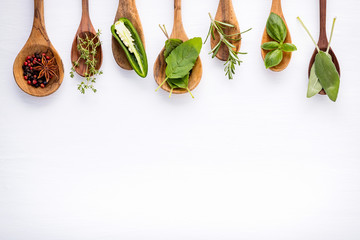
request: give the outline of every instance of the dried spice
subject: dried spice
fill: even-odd
[[[57,76],[58,67],[56,61],[55,57],[49,60],[48,61],[44,55],[43,54],[41,61],[42,62],[36,61],[38,65],[39,66],[34,67],[33,69],[37,71],[39,71],[38,79],[45,77],[46,82],[50,82],[49,81],[53,76]]]

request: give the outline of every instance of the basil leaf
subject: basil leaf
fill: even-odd
[[[188,74],[192,68],[193,68],[202,48],[202,39],[198,37],[186,41],[173,50],[170,54],[166,59],[167,66],[166,69],[166,74],[167,78],[181,78]]]
[[[315,62],[315,71],[316,75],[319,79],[320,83],[324,89],[330,99],[335,102],[337,99],[340,83],[340,78],[335,66],[328,54],[322,51],[321,51],[316,55]]]
[[[311,68],[309,80],[307,95],[307,98],[310,98],[314,96],[319,93],[322,89],[322,85],[321,85],[317,76],[316,77],[315,68],[315,64],[313,64],[312,68]]]
[[[281,45],[277,42],[273,41],[269,42],[267,42],[262,45],[261,48],[265,50],[274,50],[279,48],[280,46]]]
[[[264,61],[267,69],[279,65],[283,58],[283,51],[279,49],[277,49],[268,53],[267,54]]]
[[[189,73],[182,78],[175,78],[177,79],[172,78],[167,80],[167,82],[170,86],[172,88],[178,88],[187,89],[188,87],[190,73]]]
[[[288,52],[292,52],[297,50],[296,46],[294,44],[288,43],[284,43],[281,48],[283,51]]]
[[[168,39],[165,43],[165,48],[164,55],[165,59],[168,57],[173,50],[183,43],[183,41],[179,39]]]
[[[280,16],[274,13],[271,13],[267,21],[266,27],[267,33],[271,38],[277,41],[283,43],[287,35],[287,28],[284,22]]]

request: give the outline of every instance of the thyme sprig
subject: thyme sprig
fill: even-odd
[[[83,95],[87,89],[91,89],[95,94],[97,91],[94,86],[96,82],[96,77],[104,73],[96,68],[98,62],[96,58],[98,47],[101,45],[100,38],[101,33],[99,29],[94,37],[89,37],[87,33],[83,39],[79,35],[77,38],[77,48],[80,54],[80,56],[77,61],[73,63],[70,74],[71,78],[74,78],[75,69],[79,66],[81,60],[84,60],[85,66],[86,64],[86,69],[84,77],[85,79],[78,85],[78,89]]]
[[[229,52],[229,56],[227,60],[224,65],[225,67],[224,71],[226,76],[228,76],[229,80],[232,80],[235,73],[235,69],[236,65],[239,65],[243,62],[239,58],[238,54],[246,54],[248,53],[240,52],[236,51],[236,46],[230,42],[237,42],[241,40],[241,34],[245,33],[251,30],[251,28],[243,32],[229,35],[224,33],[224,29],[229,28],[235,28],[235,26],[231,24],[215,20],[213,18],[209,12],[210,21],[211,19],[211,24],[206,38],[204,44],[205,44],[210,36],[215,40],[215,30],[219,35],[220,39],[216,46],[208,53],[212,54],[212,58],[215,58],[221,47],[222,43],[227,47]]]

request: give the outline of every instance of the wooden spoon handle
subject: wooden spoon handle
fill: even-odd
[[[89,0],[82,0],[82,20],[90,18],[89,13]]]
[[[319,42],[318,44],[320,48],[325,48],[327,47],[328,43],[326,32],[326,21],[327,1],[325,0],[320,0],[320,31]]]
[[[30,38],[41,38],[47,40],[45,41],[49,41],[46,30],[45,26],[44,15],[44,0],[34,0],[34,16],[32,32],[31,33]]]
[[[226,8],[228,6],[232,5],[232,0],[220,0],[220,3],[218,4],[222,5],[222,8]]]
[[[271,12],[275,13],[279,15],[282,14],[281,0],[273,0],[272,3]]]
[[[185,33],[185,32],[182,21],[181,4],[181,0],[174,0],[174,21],[173,28],[171,36],[171,38],[177,38],[179,37],[181,33]]]

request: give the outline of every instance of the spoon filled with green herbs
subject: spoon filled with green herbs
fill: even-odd
[[[202,64],[199,56],[202,46],[202,38],[194,38],[189,40],[186,34],[182,23],[181,10],[181,0],[174,0],[174,24],[171,36],[168,36],[166,29],[162,27],[163,31],[168,38],[165,43],[165,46],[158,56],[154,65],[154,76],[155,80],[159,86],[156,91],[161,88],[164,90],[170,92],[170,97],[172,93],[178,94],[191,93],[191,91],[197,87],[200,82],[202,75]]]
[[[261,46],[261,52],[264,63],[266,68],[276,72],[282,71],[287,67],[291,60],[292,52],[297,50],[296,46],[292,44],[291,36],[286,23],[282,10],[281,4],[281,0],[273,0],[272,5],[271,12],[268,18],[262,39]]]
[[[336,18],[334,18],[330,37],[330,41],[328,41],[326,31],[326,0],[320,0],[320,32],[319,39],[317,44],[307,28],[298,16],[298,19],[310,37],[314,44],[315,44],[316,48],[310,61],[308,75],[309,73],[309,82],[307,96],[309,99],[317,94],[324,95],[327,94],[331,100],[335,102],[337,98],[340,84],[340,66],[338,62],[337,58],[330,45],[332,40]]]
[[[309,35],[316,47],[315,51],[311,59],[309,67],[309,82],[308,86],[307,97],[310,98],[318,94],[324,95],[327,94],[330,99],[335,102],[337,99],[339,90],[340,82],[340,67],[337,59],[334,53],[331,49],[330,46],[333,34],[336,18],[334,18],[331,32],[330,41],[325,45],[322,44],[325,36],[326,43],[327,41],[326,35],[321,36],[321,41],[317,44],[307,28],[300,18],[298,16],[298,19],[306,31]]]

